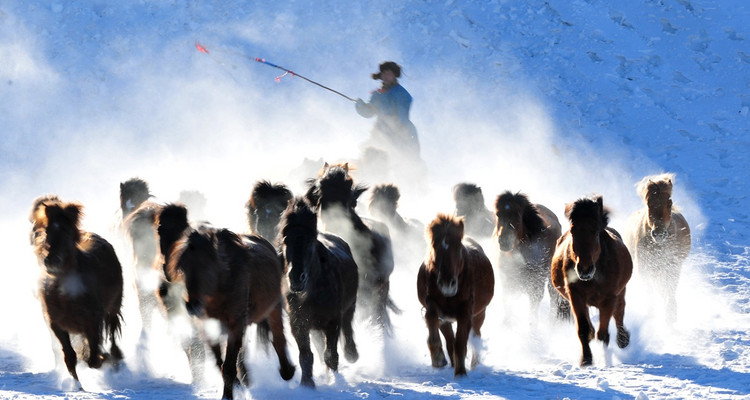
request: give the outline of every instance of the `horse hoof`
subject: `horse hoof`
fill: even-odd
[[[104,361],[108,358],[104,355],[102,355],[95,357],[91,357],[88,362],[88,366],[93,369],[98,369],[102,366]]]
[[[311,389],[315,389],[315,384],[311,377],[309,378],[303,378],[300,383],[301,386]]]
[[[467,376],[467,372],[465,368],[459,368],[461,369],[456,369],[454,372],[454,379],[459,378],[461,378]]]
[[[617,338],[617,343],[619,348],[624,348],[628,346],[630,341],[630,334],[627,330],[623,329],[621,330],[623,331],[618,331]]]
[[[581,367],[587,367],[592,365],[593,363],[593,362],[592,358],[583,358],[580,363]]]
[[[296,368],[292,365],[288,365],[290,366],[280,368],[279,370],[280,376],[281,376],[283,380],[287,381],[291,379],[294,375]]]

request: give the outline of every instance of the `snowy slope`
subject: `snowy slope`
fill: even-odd
[[[402,183],[401,213],[427,222],[439,211],[451,211],[450,187],[461,181],[473,181],[483,187],[488,206],[502,190],[522,190],[560,215],[565,203],[598,192],[613,211],[612,225],[621,230],[629,214],[642,206],[633,186],[642,176],[664,171],[677,172],[675,203],[683,209],[694,232],[694,247],[680,284],[678,324],[668,328],[637,278],[629,285],[626,322],[634,337],[628,349],[594,350],[595,367],[578,368],[579,350],[573,326],[549,323],[544,307],[533,317],[514,310],[519,302],[496,296],[484,332],[486,353],[482,365],[463,380],[453,381],[451,370],[432,370],[425,342],[426,334],[413,284],[421,253],[402,261],[393,278],[396,300],[406,312],[396,319],[397,337],[384,342],[362,325],[355,327],[363,358],[332,377],[316,362],[317,392],[298,389],[299,374],[288,384],[275,374],[275,360],[251,346],[254,386],[241,394],[248,398],[529,398],[614,399],[709,398],[738,399],[750,396],[750,250],[748,200],[750,85],[750,12],[746,1],[646,0],[638,2],[568,1],[487,1],[468,5],[461,1],[306,2],[186,1],[0,1],[0,127],[0,181],[4,255],[0,285],[0,397],[41,399],[84,398],[218,398],[221,377],[214,371],[203,385],[191,386],[186,361],[163,323],[147,349],[137,347],[139,320],[132,288],[126,290],[124,345],[127,365],[119,372],[78,369],[87,392],[65,392],[70,384],[64,369],[55,370],[53,346],[34,294],[38,269],[28,244],[28,209],[34,196],[49,192],[85,204],[84,228],[102,233],[115,243],[130,283],[128,244],[116,234],[118,183],[134,176],[145,177],[160,200],[174,200],[182,189],[199,189],[209,198],[208,216],[216,225],[245,230],[244,202],[257,179],[281,180],[301,192],[302,182],[292,171],[305,160],[356,159],[373,122],[357,116],[350,102],[290,75],[274,80],[281,72],[250,60],[260,56],[354,97],[366,98],[377,85],[368,77],[382,60],[393,59],[405,67],[401,83],[413,94],[412,118],[419,130],[429,174],[426,183]],[[196,40],[212,51],[208,56],[195,50]],[[483,243],[494,262],[493,242]]]

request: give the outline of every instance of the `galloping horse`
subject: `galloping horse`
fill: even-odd
[[[287,295],[291,327],[300,351],[299,360],[302,371],[301,385],[315,387],[312,377],[313,354],[310,348],[310,330],[316,330],[325,335],[325,348],[324,359],[326,366],[335,372],[338,368],[339,357],[336,344],[343,329],[345,348],[345,356],[348,361],[353,363],[359,358],[353,336],[352,321],[355,312],[358,283],[358,271],[349,246],[340,237],[317,231],[317,216],[303,198],[295,198],[282,216],[281,231],[281,252],[289,278],[290,290]]]
[[[349,172],[348,164],[338,165],[330,165],[326,163],[318,178],[308,181],[310,185],[306,197],[318,212],[326,231],[336,234],[342,237],[351,248],[359,273],[358,301],[360,309],[364,310],[365,315],[374,319],[375,323],[389,333],[392,329],[388,310],[399,312],[389,295],[390,283],[389,279],[394,267],[394,260],[391,242],[387,227],[383,224],[377,229],[367,225],[354,210],[358,197],[368,189],[359,185],[355,187]]]
[[[637,184],[637,190],[646,206],[631,215],[626,242],[632,254],[636,270],[666,298],[667,314],[669,318],[674,319],[676,315],[676,291],[679,280],[682,264],[690,252],[691,244],[691,234],[689,226],[683,215],[674,207],[671,198],[675,174],[666,173],[661,175],[647,176]]]
[[[223,399],[233,399],[233,388],[239,368],[241,382],[249,386],[249,380],[244,361],[243,340],[245,328],[251,323],[257,323],[259,328],[259,338],[267,342],[269,328],[272,335],[273,345],[279,360],[281,377],[285,380],[291,379],[296,368],[289,362],[282,318],[283,299],[281,291],[282,268],[274,247],[262,237],[252,235],[240,236],[226,229],[217,229],[203,223],[195,229],[188,227],[187,212],[178,205],[165,206],[160,216],[159,236],[168,240],[171,235],[162,235],[166,227],[173,233],[184,227],[183,233],[168,250],[167,275],[172,282],[182,283],[186,290],[186,306],[189,313],[199,318],[212,318],[221,322],[222,326],[228,333],[225,355],[222,361],[220,343],[210,343],[224,381]],[[165,211],[170,213],[169,220],[165,219]]]
[[[520,289],[528,295],[533,309],[537,307],[544,295],[545,281],[550,297],[551,309],[556,312],[558,318],[565,319],[571,315],[568,302],[560,296],[549,281],[549,274],[551,263],[557,240],[561,234],[561,226],[557,217],[551,210],[540,204],[532,204],[525,194],[506,191],[497,197],[495,206],[496,214],[496,225],[495,232],[501,253],[499,263],[500,280],[506,288],[512,291]]]
[[[492,235],[495,224],[495,217],[492,212],[486,207],[481,188],[475,184],[471,183],[459,183],[453,187],[453,195],[455,203],[455,215],[464,217],[465,231],[466,235],[470,236],[476,239],[488,238]]]
[[[421,245],[424,229],[424,225],[418,221],[413,219],[406,219],[398,213],[398,202],[401,195],[397,186],[393,184],[380,184],[373,187],[368,210],[371,216],[376,219],[385,223],[388,227],[394,238],[399,237],[403,239],[418,239]]]
[[[146,181],[140,178],[132,178],[128,180],[120,183],[120,204],[123,220],[139,206],[151,197],[148,184]]]
[[[594,330],[589,315],[588,306],[599,308],[600,317],[599,326],[596,337],[608,346],[610,337],[608,327],[610,318],[614,317],[617,330],[617,344],[621,349],[629,345],[630,335],[624,325],[625,297],[626,285],[632,275],[632,261],[629,253],[618,232],[607,226],[609,213],[603,206],[603,201],[601,195],[591,199],[580,199],[566,206],[565,214],[570,222],[570,229],[559,238],[552,261],[551,278],[556,289],[570,302],[576,323],[578,336],[582,346],[582,366],[591,365],[593,360],[589,342],[594,338]]]
[[[278,234],[281,215],[287,207],[293,196],[291,191],[285,185],[280,183],[274,184],[265,180],[255,183],[250,197],[246,204],[248,221],[250,231],[263,237],[270,242],[274,243]]]
[[[88,366],[92,368],[99,368],[105,360],[118,363],[124,356],[115,341],[121,330],[121,308],[123,289],[122,269],[112,246],[97,234],[81,231],[79,226],[82,209],[80,204],[63,202],[57,196],[48,195],[36,198],[31,212],[32,232],[34,251],[45,273],[41,282],[40,293],[49,326],[61,344],[67,369],[80,388],[80,382],[76,371],[77,355],[71,344],[70,334],[82,334],[86,338],[89,348]],[[102,352],[103,341],[108,338],[111,343],[109,354]]]
[[[486,309],[494,294],[494,276],[491,264],[481,247],[472,239],[464,236],[463,219],[441,214],[427,227],[430,243],[427,257],[420,267],[417,280],[417,289],[419,301],[425,308],[425,319],[429,333],[427,342],[434,368],[441,368],[447,364],[438,331],[442,332],[451,364],[454,368],[454,376],[466,375],[465,360],[469,336],[472,331],[476,337],[480,337]],[[475,346],[471,363],[472,368],[480,361]],[[451,323],[454,319],[457,324],[455,338]]]

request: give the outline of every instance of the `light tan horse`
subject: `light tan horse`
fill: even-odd
[[[689,226],[683,215],[674,206],[671,198],[674,180],[674,173],[664,173],[643,178],[636,186],[639,194],[646,206],[631,215],[626,242],[631,253],[638,274],[656,289],[665,298],[668,317],[674,319],[676,310],[675,296],[682,265],[691,250],[691,234]]]

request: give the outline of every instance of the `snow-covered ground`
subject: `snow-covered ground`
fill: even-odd
[[[362,358],[331,375],[315,360],[316,392],[298,388],[299,373],[288,383],[278,378],[276,360],[256,348],[249,333],[253,387],[237,394],[241,398],[367,398],[652,399],[695,398],[738,399],[750,397],[750,214],[747,210],[750,142],[750,12],[746,0],[540,1],[519,2],[498,0],[469,5],[459,1],[304,2],[90,1],[0,1],[0,140],[1,240],[4,258],[0,291],[0,397],[42,399],[219,398],[221,377],[209,364],[206,383],[192,386],[187,362],[165,322],[157,317],[148,348],[137,347],[140,328],[127,243],[117,234],[118,183],[137,175],[147,180],[159,200],[176,200],[180,190],[197,189],[208,196],[206,215],[215,225],[245,231],[244,204],[256,179],[284,181],[300,194],[304,184],[295,171],[304,161],[357,159],[373,121],[358,117],[351,102],[304,81],[281,72],[250,60],[260,56],[354,97],[367,98],[377,84],[368,77],[383,60],[395,60],[405,68],[401,82],[413,95],[412,119],[418,128],[429,173],[422,183],[407,182],[399,172],[390,176],[402,186],[401,214],[425,221],[452,209],[451,186],[465,180],[481,185],[488,207],[500,191],[520,189],[561,216],[565,203],[599,192],[613,212],[611,226],[624,231],[628,215],[642,206],[633,186],[643,176],[665,171],[677,173],[674,199],[693,229],[693,248],[679,285],[677,323],[667,326],[657,302],[636,276],[629,285],[625,321],[633,336],[628,349],[594,347],[594,367],[579,368],[580,346],[572,325],[551,323],[544,305],[535,316],[527,316],[522,301],[496,294],[483,331],[485,352],[482,364],[465,378],[454,381],[451,370],[430,368],[424,325],[414,286],[421,253],[402,257],[392,278],[395,300],[405,312],[395,319],[395,337],[383,341],[362,323],[354,327]],[[58,346],[46,328],[35,291],[39,271],[28,242],[28,209],[36,195],[51,193],[85,204],[84,228],[101,233],[114,243],[126,271],[123,346],[127,360],[119,372],[77,366],[85,392],[69,392],[70,377],[54,363]],[[208,55],[195,50],[196,40],[212,51]],[[496,244],[483,243],[494,262]],[[290,354],[296,363],[297,348],[290,336]]]

